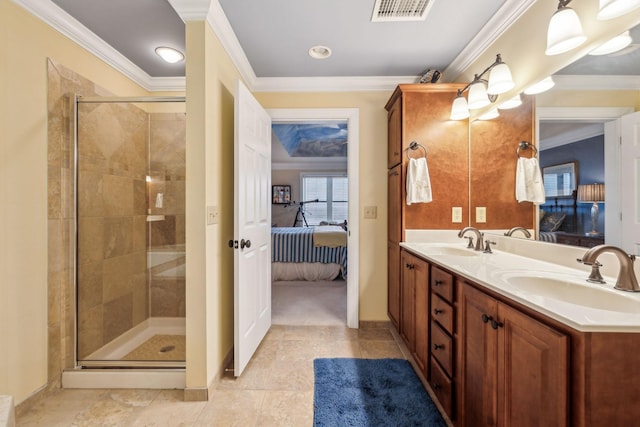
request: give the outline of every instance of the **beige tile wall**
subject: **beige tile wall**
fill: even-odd
[[[185,114],[163,113],[149,114],[136,106],[124,104],[81,104],[79,110],[81,124],[79,157],[78,270],[78,300],[79,354],[81,358],[152,315],[157,316],[184,316],[184,277],[149,284],[146,267],[149,232],[159,244],[184,244]],[[48,65],[48,160],[49,168],[48,195],[49,217],[48,245],[49,249],[49,387],[59,387],[61,370],[75,366],[75,321],[74,258],[75,254],[74,211],[73,95],[94,96],[107,96],[111,95],[79,75],[49,60]],[[155,194],[151,204],[152,185],[146,182],[147,168],[150,163],[156,168],[165,196],[164,207],[156,212],[148,211],[155,203]],[[147,223],[147,212],[166,215],[167,221]],[[150,139],[158,152],[149,160],[147,143]]]

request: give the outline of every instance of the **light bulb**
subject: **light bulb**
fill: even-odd
[[[469,117],[469,111],[468,107],[467,102],[463,95],[459,94],[454,100],[452,107],[450,118],[452,120],[461,120],[465,119]]]

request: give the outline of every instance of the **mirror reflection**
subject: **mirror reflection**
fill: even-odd
[[[636,243],[624,241],[625,235],[632,234],[628,224],[621,221],[617,212],[624,212],[625,202],[619,194],[625,181],[622,171],[630,169],[631,164],[624,166],[628,160],[614,148],[621,129],[611,125],[617,118],[638,110],[638,97],[640,93],[637,83],[640,73],[640,25],[629,30],[633,42],[622,50],[605,55],[594,56],[588,55],[554,74],[557,86],[550,91],[536,96],[539,157],[540,167],[546,170],[551,166],[575,164],[575,184],[569,193],[547,191],[545,203],[539,206],[537,239],[544,241],[589,247],[604,243],[624,246],[630,252],[637,253]],[[552,190],[551,180],[562,177],[556,173],[545,180],[545,190]],[[601,189],[603,194],[587,195],[589,188]],[[587,83],[580,87],[581,80]]]

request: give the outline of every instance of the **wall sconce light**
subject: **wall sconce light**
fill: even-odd
[[[580,20],[575,11],[567,6],[572,0],[560,0],[556,11],[552,16],[548,26],[546,55],[550,56],[564,53],[581,45],[586,41],[586,37],[583,32]]]
[[[640,7],[640,0],[599,0],[599,11],[597,15],[597,20],[607,20],[615,18],[625,14],[639,7]]]
[[[479,109],[487,106],[496,101],[498,95],[506,92],[515,86],[511,74],[509,67],[503,62],[500,54],[497,54],[495,61],[481,73],[475,75],[473,81],[466,85],[462,90],[458,90],[456,98],[454,100],[450,117],[451,120],[460,120],[468,118],[470,109]],[[490,72],[488,80],[482,78],[487,72]],[[468,90],[468,103],[464,96],[464,92]]]
[[[497,108],[494,108],[490,110],[477,118],[480,120],[490,120],[499,117],[499,112]]]
[[[550,75],[544,79],[530,86],[524,90],[524,94],[531,95],[538,94],[546,91],[552,88],[555,84],[555,83]]]
[[[615,37],[604,43],[590,52],[589,51],[589,55],[604,55],[619,51],[623,49],[628,46],[632,42],[632,38],[629,31],[626,31],[621,34]]]
[[[519,107],[522,103],[521,95],[519,94],[502,103],[496,108],[500,109],[510,109]]]

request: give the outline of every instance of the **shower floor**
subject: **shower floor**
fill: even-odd
[[[185,361],[185,335],[154,335],[146,341],[124,356],[121,360],[150,361],[165,360],[178,361]]]

